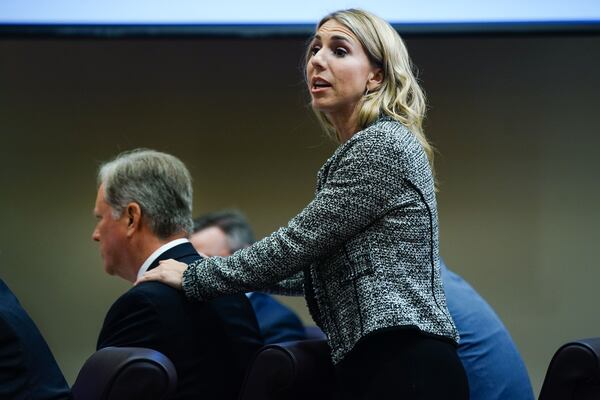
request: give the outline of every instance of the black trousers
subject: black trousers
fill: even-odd
[[[407,400],[451,400],[469,400],[469,394],[467,377],[454,345],[446,340],[427,335],[415,329],[405,329],[400,328],[372,334],[361,340],[349,354],[336,366],[337,392],[338,400],[384,400],[388,399]]]

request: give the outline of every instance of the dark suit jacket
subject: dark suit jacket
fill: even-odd
[[[69,388],[51,352],[36,326],[17,299],[4,282],[0,278],[0,400],[54,400],[71,398]]]
[[[151,348],[163,353],[174,363],[178,376],[178,386],[175,399],[236,399],[246,369],[254,354],[263,345],[251,305],[244,294],[224,296],[205,302],[187,301],[183,292],[157,282],[148,282],[133,287],[118,299],[110,308],[99,336],[98,349],[110,346],[131,346]],[[190,243],[184,243],[167,250],[155,260],[150,269],[158,265],[158,261],[171,258],[184,263],[189,263],[201,258]]]
[[[270,344],[307,339],[305,329],[301,321],[293,311],[269,295],[261,292],[252,292],[247,295],[254,310],[259,326],[265,344]]]

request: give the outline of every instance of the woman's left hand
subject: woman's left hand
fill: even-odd
[[[188,268],[187,264],[176,261],[172,259],[159,261],[159,266],[144,273],[142,277],[137,280],[134,284],[137,285],[137,284],[149,281],[158,281],[168,285],[176,289],[181,290],[182,288],[183,273]]]

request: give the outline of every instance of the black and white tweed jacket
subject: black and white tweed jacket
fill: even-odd
[[[458,341],[458,334],[447,308],[439,270],[438,224],[433,178],[425,152],[414,135],[402,124],[390,118],[382,118],[341,145],[319,171],[315,198],[288,225],[251,246],[225,258],[213,257],[189,266],[184,274],[183,289],[188,297],[201,300],[229,293],[263,290],[284,294],[304,294],[313,319],[328,336],[334,363],[339,362],[361,338],[375,331],[391,327],[415,327],[427,333]]]

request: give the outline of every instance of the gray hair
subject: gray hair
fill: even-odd
[[[104,184],[104,193],[106,201],[112,209],[114,218],[122,216],[127,205],[132,202],[139,204],[143,216],[154,234],[161,239],[166,239],[179,232],[191,233],[192,227],[192,202],[193,196],[191,176],[185,165],[177,158],[169,154],[147,149],[136,149],[119,154],[114,160],[102,164],[98,173],[98,186]]]
[[[249,246],[255,242],[254,234],[250,225],[245,217],[240,211],[234,210],[223,210],[205,214],[194,219],[194,224],[193,231],[194,233],[213,226],[221,229],[226,235],[230,252],[233,253],[238,250]]]

